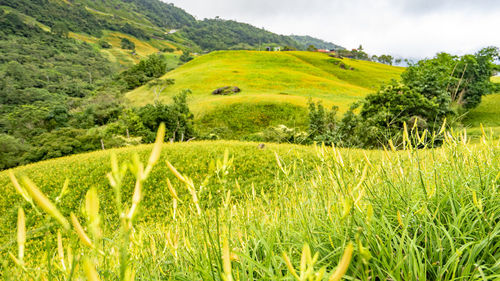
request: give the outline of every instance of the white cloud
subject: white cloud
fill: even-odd
[[[168,0],[200,19],[218,16],[252,24],[280,34],[290,34],[311,35],[352,49],[361,44],[367,52],[374,54],[388,53],[405,57],[428,57],[442,51],[458,54],[473,52],[482,47],[492,45],[500,46],[500,0],[478,0],[474,1],[462,0],[415,0],[411,1],[385,0],[310,0],[306,1],[290,0],[256,0],[252,1],[234,0]]]

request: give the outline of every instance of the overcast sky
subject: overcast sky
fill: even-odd
[[[473,52],[482,47],[491,45],[500,46],[500,0],[305,0],[164,0],[182,8],[199,19],[219,17],[248,23],[281,34],[309,35],[344,46],[349,49],[362,45],[369,54],[383,54],[388,53],[406,58],[432,57],[436,52],[444,51],[455,54]]]

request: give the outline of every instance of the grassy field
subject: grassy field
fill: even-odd
[[[495,136],[500,136],[500,93],[483,96],[480,105],[469,112],[465,114],[463,122],[469,134],[473,137],[479,137],[482,133],[480,127],[481,123],[487,131],[491,131]]]
[[[485,138],[477,145],[464,144],[464,137],[447,135],[444,146],[437,149],[409,150],[394,152],[353,150],[322,147],[268,144],[261,150],[256,143],[228,142],[201,142],[143,146],[78,155],[29,165],[12,170],[38,211],[16,192],[7,171],[0,173],[1,198],[0,245],[0,277],[4,280],[64,280],[100,276],[101,280],[171,280],[339,280],[344,273],[347,280],[496,280],[500,277],[500,252],[499,141]],[[22,176],[28,176],[56,206],[39,199],[32,184]],[[65,192],[60,191],[67,178],[69,183]],[[25,243],[22,230],[25,223],[27,230]],[[112,154],[118,155],[115,162],[109,160]]]
[[[163,78],[175,79],[175,84],[167,89],[162,97],[163,101],[169,101],[171,96],[184,89],[189,89],[193,92],[190,98],[190,106],[198,117],[211,111],[216,107],[222,107],[237,103],[270,102],[284,102],[301,106],[305,106],[309,98],[320,99],[328,106],[335,104],[343,111],[347,109],[348,105],[374,90],[382,83],[399,77],[404,68],[389,66],[377,63],[345,59],[336,59],[324,54],[308,52],[268,52],[246,51],[218,51],[199,57],[177,69],[166,74]],[[146,87],[141,87],[127,94],[128,99],[135,105],[142,105],[153,102],[153,93]],[[230,96],[212,96],[211,91],[224,86],[239,86],[243,92]],[[346,68],[342,69],[341,64]]]
[[[216,132],[219,137],[227,139],[240,139],[247,138],[266,129],[270,126],[284,125],[303,129],[307,122],[307,103],[309,99],[320,100],[328,107],[335,105],[339,107],[340,112],[346,111],[351,103],[359,100],[367,94],[374,91],[383,83],[393,79],[397,79],[404,69],[377,63],[347,59],[332,58],[325,54],[309,52],[268,52],[246,51],[220,51],[197,57],[192,61],[166,74],[163,78],[175,79],[175,84],[167,88],[160,99],[169,103],[172,96],[185,89],[193,91],[188,100],[191,110],[194,112],[198,131],[204,134]],[[126,94],[132,105],[144,105],[153,101],[153,92],[146,85]],[[222,86],[238,86],[243,92],[228,96],[214,96],[210,92]],[[241,119],[244,114],[245,120]]]

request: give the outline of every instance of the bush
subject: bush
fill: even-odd
[[[164,48],[160,51],[165,52],[171,53],[174,52],[174,49],[170,47],[166,47]]]
[[[121,47],[122,49],[135,50],[135,44],[133,42],[126,38],[121,38]]]
[[[33,162],[80,153],[102,149],[102,147],[107,148],[119,147],[123,145],[123,140],[102,134],[98,131],[89,131],[81,129],[69,128],[63,128],[46,133],[43,134],[34,138],[32,149],[24,156],[28,162]]]
[[[167,63],[165,57],[157,54],[153,54],[142,60],[140,62],[129,69],[123,72],[119,75],[119,79],[126,83],[126,87],[129,91],[145,84],[148,82],[165,74],[167,70]]]
[[[306,132],[302,131],[297,128],[290,128],[285,125],[281,125],[270,127],[266,129],[262,132],[249,137],[248,140],[257,141],[269,142],[282,143],[295,143],[302,144],[306,142],[308,136]]]
[[[194,126],[193,121],[194,117],[187,104],[187,96],[190,92],[187,90],[173,97],[174,103],[167,105],[157,101],[155,104],[149,104],[143,107],[126,111],[120,119],[122,126],[116,128],[122,131],[116,132],[124,136],[126,130],[131,135],[141,137],[143,142],[148,143],[155,141],[155,132],[161,122],[166,124],[166,133],[165,137],[174,141],[185,141],[196,136],[194,130]]]
[[[5,134],[0,134],[0,170],[11,168],[19,165],[23,163],[23,156],[25,152],[29,150],[29,146],[23,143],[18,139],[9,135]]]
[[[112,48],[112,45],[106,41],[101,39],[101,40],[98,41],[98,45],[102,48],[107,49]]]
[[[189,54],[191,53],[187,50],[184,50],[182,54],[179,58],[181,62],[185,63],[190,61],[194,58]]]

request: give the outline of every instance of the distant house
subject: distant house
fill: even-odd
[[[324,53],[333,53],[334,55],[335,51],[336,50],[322,49],[318,49],[317,52]]]
[[[281,51],[281,47],[275,47],[267,46],[266,49],[266,51]]]

